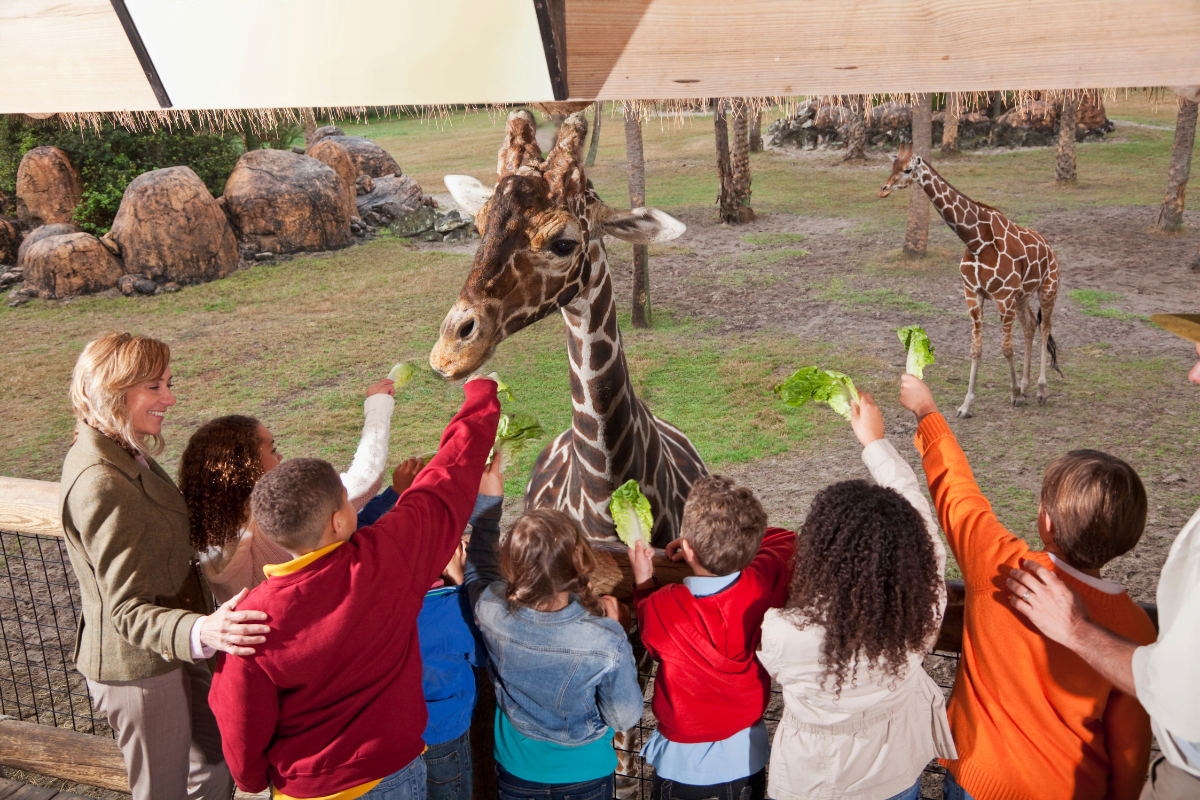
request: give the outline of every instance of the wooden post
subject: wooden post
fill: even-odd
[[[930,201],[922,188],[914,183],[910,190],[910,204],[903,252],[908,256],[923,257],[927,249],[930,212]],[[931,118],[932,112],[932,95],[928,93],[917,95],[912,111],[912,127],[913,153],[927,161],[931,158],[932,142]]]
[[[115,740],[68,729],[35,724],[4,718],[0,723],[0,765],[15,768],[120,792],[129,792],[129,788],[125,762]]]

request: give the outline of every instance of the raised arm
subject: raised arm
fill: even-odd
[[[470,518],[471,534],[467,547],[463,584],[468,596],[472,612],[482,592],[492,583],[500,579],[499,555],[500,523],[503,511],[503,479],[500,470],[500,459],[495,458],[482,477],[474,509]]]
[[[349,469],[340,476],[345,487],[351,504],[356,511],[361,511],[380,489],[387,462],[391,420],[395,406],[393,382],[385,379],[371,386],[364,404],[365,421],[359,445]]]

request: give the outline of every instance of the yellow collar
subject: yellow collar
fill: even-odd
[[[265,565],[262,570],[268,578],[293,574],[346,542],[339,541],[289,561],[281,564]]]

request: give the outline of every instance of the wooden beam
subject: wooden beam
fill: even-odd
[[[6,477],[0,477],[0,530],[31,534],[63,536],[59,503],[59,483]]]
[[[125,763],[116,742],[108,738],[78,732],[68,729],[28,723],[4,718],[0,723],[0,765],[19,769],[121,792],[129,792]]]
[[[861,0],[850,4],[781,0],[565,0],[571,98],[576,99],[659,99],[674,98],[1086,88],[1200,84],[1200,2],[1193,0]]]

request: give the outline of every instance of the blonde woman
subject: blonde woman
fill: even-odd
[[[81,590],[83,613],[74,658],[99,709],[107,715],[125,759],[133,800],[229,800],[234,785],[223,759],[219,731],[207,703],[211,674],[203,662],[218,650],[248,656],[268,631],[262,612],[235,611],[243,592],[212,613],[189,534],[187,505],[170,477],[152,457],[163,450],[162,426],[166,414],[173,405],[169,346],[150,337],[108,332],[88,344],[75,365],[70,394],[77,421],[74,441],[64,463],[60,499],[68,552]]]

